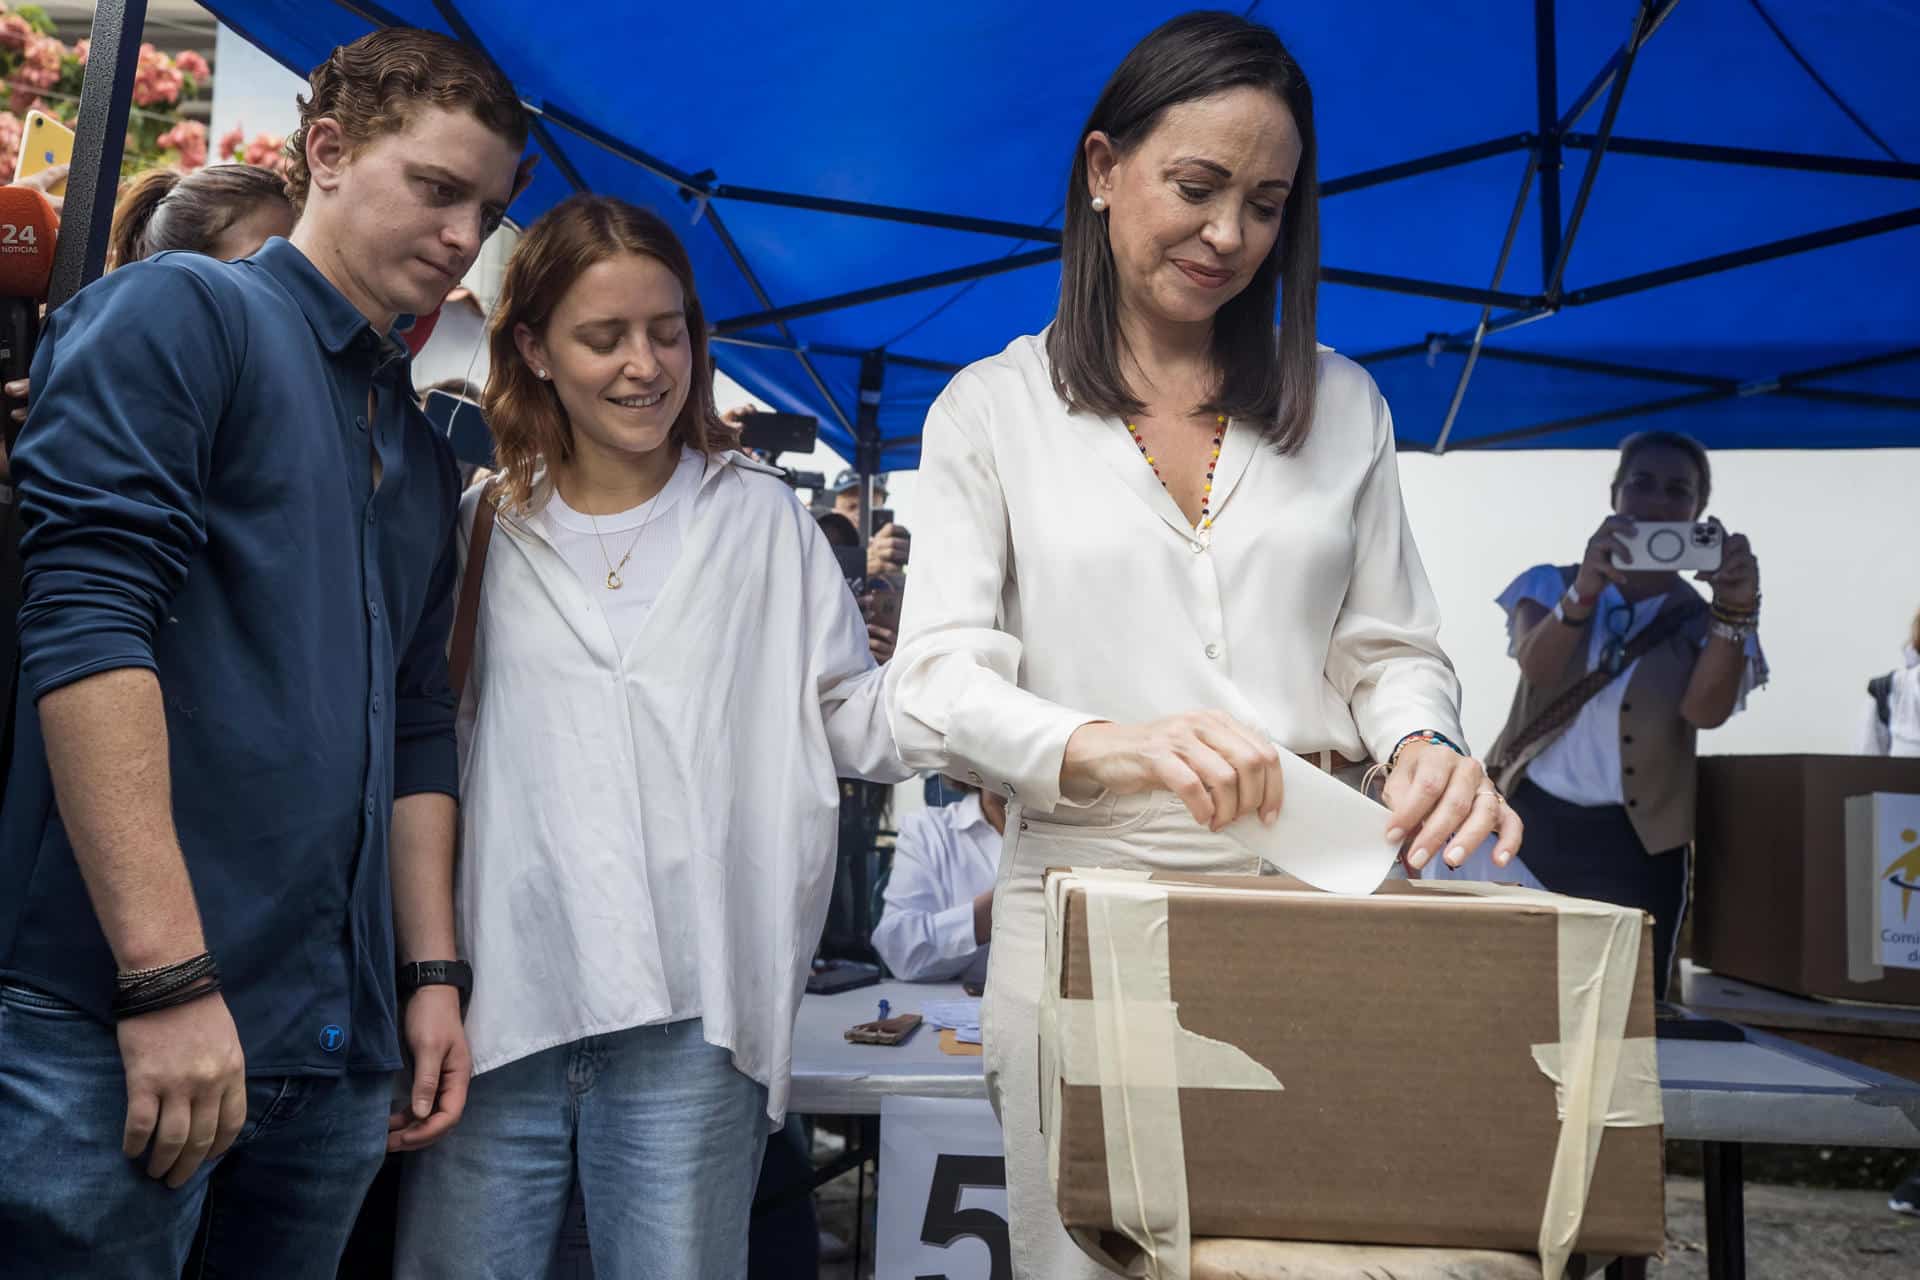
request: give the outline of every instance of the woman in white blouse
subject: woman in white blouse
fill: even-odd
[[[1280,805],[1277,744],[1335,769],[1389,761],[1390,839],[1406,839],[1410,863],[1454,859],[1496,831],[1503,861],[1519,845],[1521,826],[1458,744],[1458,682],[1436,642],[1439,617],[1402,510],[1389,411],[1364,370],[1314,343],[1317,222],[1311,99],[1303,75],[1271,30],[1225,14],[1177,17],[1147,37],[1116,70],[1083,129],[1066,198],[1060,308],[1050,328],[960,372],[934,405],[924,431],[914,577],[890,682],[894,733],[909,764],[967,777],[1012,801],[998,885],[984,1022],[989,1087],[1003,1122],[1015,1274],[1048,1280],[1105,1274],[1073,1246],[1058,1221],[1037,1120],[1036,1004],[1042,969],[1041,874],[1048,865],[1100,865],[1216,872],[1253,871],[1257,860],[1221,830],[1243,812],[1271,819]]]
[[[863,621],[824,537],[778,474],[732,451],[713,406],[705,323],[683,246],[655,215],[609,197],[575,196],[545,215],[516,246],[493,324],[487,410],[504,476],[497,490],[468,492],[462,526],[470,530],[483,500],[496,505],[462,725],[462,849],[455,888],[460,945],[475,974],[467,1027],[475,1073],[461,1127],[405,1171],[396,1268],[403,1277],[543,1276],[574,1181],[581,1184],[596,1269],[603,1275],[729,1280],[746,1273],[750,1208],[767,1132],[785,1113],[793,1019],[828,905],[840,776],[902,781]]]

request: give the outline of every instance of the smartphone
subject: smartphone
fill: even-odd
[[[1723,529],[1710,522],[1644,522],[1637,522],[1634,531],[1620,536],[1632,557],[1630,562],[1623,562],[1616,551],[1613,560],[1615,568],[1627,571],[1718,571],[1722,562]]]
[[[428,391],[422,408],[435,429],[448,438],[458,461],[466,464],[493,467],[493,442],[480,405],[472,400],[446,391],[436,389]]]
[[[893,524],[895,519],[894,512],[891,508],[879,507],[871,510],[871,528],[874,535]],[[896,530],[897,536],[903,545],[903,553],[900,563],[904,564],[908,562],[910,551],[910,544],[904,530]]]
[[[49,167],[70,163],[74,141],[74,132],[60,120],[37,109],[28,112],[24,123],[14,178],[16,183]],[[63,180],[48,190],[49,195],[64,196],[67,182]]]
[[[761,450],[771,455],[789,452],[807,454],[815,449],[819,421],[813,416],[770,412],[755,412],[746,416],[741,425],[741,445],[746,448]]]

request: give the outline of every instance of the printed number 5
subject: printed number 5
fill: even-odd
[[[943,1248],[962,1237],[974,1237],[986,1243],[990,1257],[990,1280],[1011,1280],[1009,1229],[1005,1219],[988,1209],[959,1209],[961,1195],[967,1187],[1005,1188],[1005,1162],[1003,1157],[942,1154],[937,1158],[921,1235],[922,1242]],[[920,1275],[914,1280],[948,1280],[944,1275]]]

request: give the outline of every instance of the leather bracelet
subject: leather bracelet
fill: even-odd
[[[219,990],[221,982],[217,964],[210,952],[203,953],[175,963],[125,972],[117,975],[111,1012],[116,1020],[182,1004]]]
[[[223,988],[217,974],[201,982],[166,994],[158,995],[128,1003],[116,1002],[113,1012],[116,1020],[122,1020],[187,1003],[218,992]]]

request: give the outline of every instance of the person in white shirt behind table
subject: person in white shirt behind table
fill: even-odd
[[[991,934],[993,889],[998,873],[1007,807],[999,793],[973,791],[956,803],[912,813],[901,820],[880,918],[871,935],[874,947],[893,975],[905,981],[949,981],[963,976],[987,944]]]
[[[1071,1242],[1055,1209],[1038,1117],[1037,1004],[1042,975],[1043,871],[1053,865],[1252,873],[1259,861],[1222,829],[1242,814],[1278,817],[1280,746],[1357,779],[1368,758],[1389,766],[1387,838],[1406,841],[1409,863],[1458,859],[1493,832],[1503,861],[1520,845],[1521,826],[1459,743],[1459,685],[1435,638],[1440,618],[1402,508],[1389,411],[1363,368],[1316,345],[1317,218],[1312,100],[1303,73],[1270,29],[1229,14],[1173,18],[1135,47],[1108,82],[1079,137],[1066,193],[1060,306],[1050,328],[960,372],[925,421],[914,578],[889,679],[894,733],[909,765],[961,775],[1009,800],[982,1023],[989,1089],[1003,1124],[1014,1275],[1059,1280],[1107,1274]]]
[[[476,973],[467,1026],[475,1073],[460,1141],[413,1161],[404,1176],[396,1264],[401,1277],[544,1275],[576,1177],[586,1203],[590,1246],[600,1275],[731,1280],[746,1273],[749,1214],[766,1136],[786,1112],[793,1021],[826,910],[836,833],[837,776],[903,780],[863,622],[825,538],[778,473],[735,452],[714,409],[704,320],[685,250],[657,216],[613,198],[581,195],[562,202],[527,231],[510,260],[492,329],[487,413],[503,475],[462,503],[467,538],[486,503],[494,520],[462,713],[462,850],[455,889],[461,951]]]
[[[1901,655],[1901,665],[1869,681],[1857,752],[1864,755],[1903,757],[1920,757],[1920,612],[1915,613]]]

